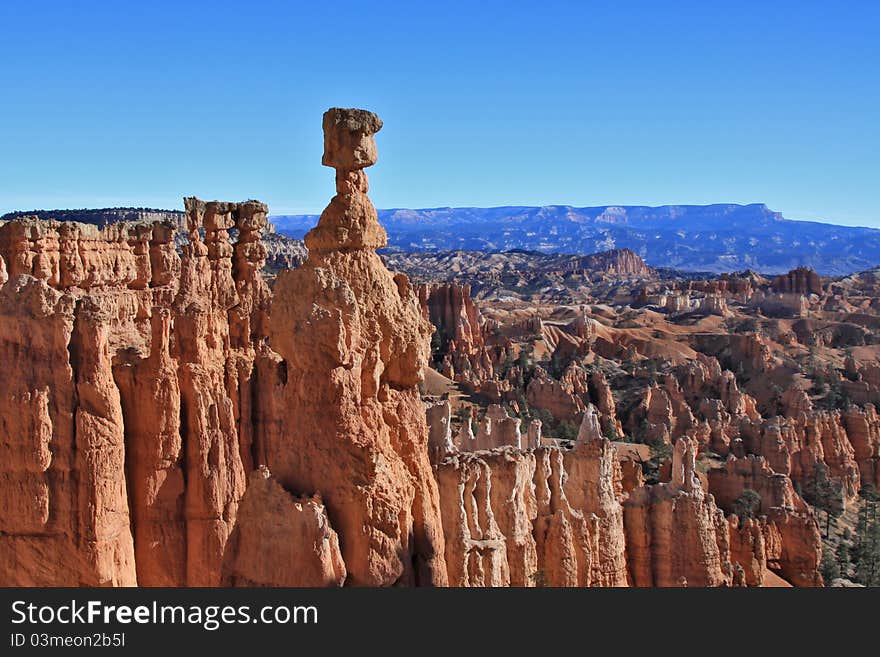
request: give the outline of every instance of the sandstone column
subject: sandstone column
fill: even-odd
[[[362,110],[333,108],[323,115],[325,149],[322,162],[336,170],[337,193],[305,239],[310,258],[300,268],[282,273],[276,282],[270,320],[270,344],[284,359],[280,392],[291,423],[260,438],[270,471],[286,489],[302,494],[322,493],[332,527],[337,530],[348,575],[348,585],[387,585],[396,584],[443,585],[447,583],[437,487],[429,465],[425,413],[417,388],[429,357],[431,328],[422,315],[415,292],[404,275],[391,276],[375,251],[388,242],[369,197],[365,168],[377,162],[374,135],[383,125],[375,114]]]

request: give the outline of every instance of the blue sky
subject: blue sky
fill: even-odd
[[[268,202],[274,214],[321,211],[333,193],[332,171],[321,166],[321,113],[332,105],[374,109],[386,123],[378,138],[380,162],[370,170],[371,196],[378,207],[406,207],[568,204],[574,205],[763,202],[791,218],[880,227],[880,3],[740,2],[651,3],[629,2],[249,2],[53,2],[5,0],[0,7],[0,210],[128,205],[180,208],[184,194],[229,200],[256,198]]]

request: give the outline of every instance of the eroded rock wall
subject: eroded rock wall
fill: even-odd
[[[173,226],[158,224],[112,224],[105,227],[24,220],[0,226],[0,254],[14,265],[0,305],[3,357],[14,373],[2,394],[3,446],[15,457],[5,461],[1,472],[14,502],[4,521],[1,562],[11,566],[3,581],[18,584],[68,584],[219,585],[223,555],[254,460],[253,402],[255,349],[264,339],[269,292],[258,272],[266,255],[258,240],[266,221],[266,205],[254,202],[233,204],[186,199],[190,239],[179,258],[173,242]],[[237,227],[241,239],[233,248],[227,231]]]

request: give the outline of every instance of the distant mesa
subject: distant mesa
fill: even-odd
[[[571,207],[573,206],[400,209],[379,210],[379,219],[389,234],[389,249],[403,251],[447,251],[454,250],[496,252],[521,250],[545,253],[589,254],[616,249],[631,249],[650,266],[684,271],[722,273],[749,269],[775,275],[808,265],[821,275],[836,276],[869,269],[880,263],[880,229],[788,220],[763,204],[715,204],[711,205]],[[299,239],[316,223],[316,215],[285,215],[271,217],[280,233]]]

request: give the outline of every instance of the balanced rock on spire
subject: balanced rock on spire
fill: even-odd
[[[324,154],[321,163],[336,170],[336,195],[322,214],[316,227],[305,236],[305,242],[310,252],[353,249],[377,249],[387,245],[387,234],[379,223],[376,210],[368,197],[368,179],[363,169],[374,164],[378,160],[374,136],[382,127],[382,122],[377,115],[365,110],[332,108],[325,113],[323,118],[324,138]]]
[[[276,282],[270,316],[270,344],[284,360],[283,377],[277,382],[278,405],[292,421],[287,425],[268,430],[265,436],[266,460],[271,472],[285,488],[303,494],[321,493],[331,524],[338,532],[349,585],[447,584],[437,485],[428,460],[428,433],[418,389],[430,352],[431,327],[421,312],[414,289],[403,274],[391,275],[375,251],[388,242],[367,194],[367,177],[361,169],[376,162],[374,135],[382,125],[377,115],[362,110],[330,109],[324,116],[325,150],[322,163],[336,168],[336,195],[305,239],[310,257],[299,269],[283,272]]]

